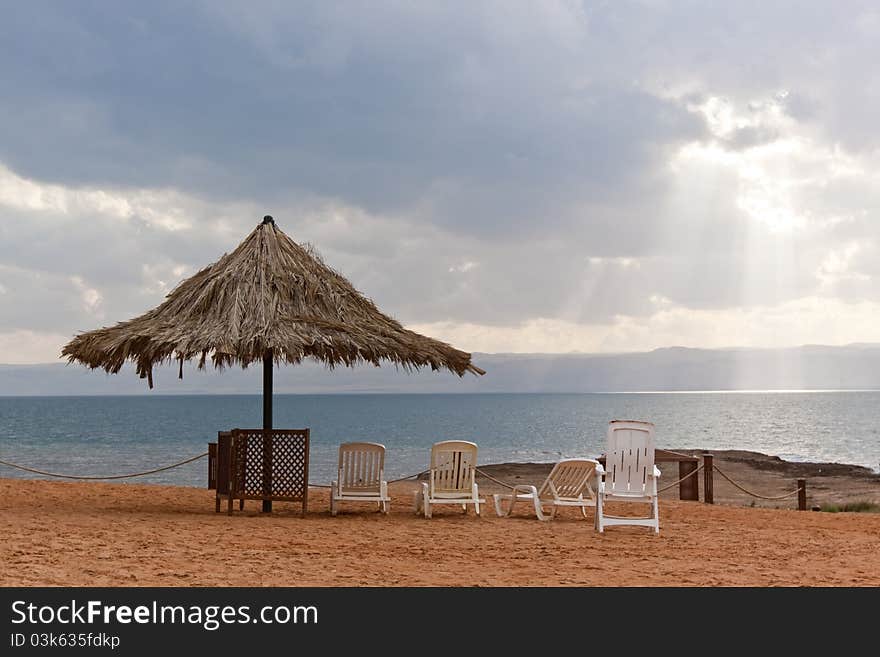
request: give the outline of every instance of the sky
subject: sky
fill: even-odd
[[[0,31],[0,363],[53,362],[73,334],[125,320],[158,305],[176,283],[230,251],[268,214],[296,241],[309,243],[362,292],[409,328],[478,352],[628,352],[677,345],[708,348],[880,342],[880,6],[872,2],[519,2],[503,0],[483,2],[34,2],[8,5]]]

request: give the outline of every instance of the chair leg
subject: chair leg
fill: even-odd
[[[428,484],[423,482],[422,484],[421,501],[424,510],[424,514],[425,518],[432,518],[432,512]]]
[[[600,495],[597,499],[596,511],[595,520],[595,527],[599,533],[604,533],[603,516],[603,507],[602,498]]]
[[[218,513],[220,512],[221,503],[220,496],[216,494],[215,499],[215,512]]]
[[[331,516],[336,516],[337,514],[337,507],[335,498],[332,492],[331,491],[330,504],[330,510]]]
[[[545,516],[541,503],[536,494],[533,499],[534,507],[538,520],[545,521],[549,519]]]
[[[501,504],[502,494],[493,494],[493,499],[497,517],[503,517],[510,514],[505,514],[502,510]]]
[[[243,498],[242,497],[239,501],[239,510],[242,511],[243,511],[244,507],[244,502],[245,502]]]
[[[228,499],[227,512],[228,515],[232,515],[233,511],[233,499],[231,495]]]

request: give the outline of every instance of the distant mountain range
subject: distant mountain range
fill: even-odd
[[[604,354],[474,354],[473,361],[488,372],[482,377],[467,375],[460,379],[447,371],[407,373],[391,365],[380,368],[365,365],[353,369],[339,368],[331,371],[313,362],[275,370],[275,391],[279,393],[418,393],[585,392],[796,389],[880,389],[880,344],[855,344],[844,346],[806,346],[783,349],[700,349],[673,347],[642,353]],[[172,394],[258,394],[262,388],[261,368],[196,371],[195,367],[185,366],[184,380],[177,380],[177,367],[158,368],[154,376],[155,387],[151,392],[128,366],[116,376],[78,366],[61,364],[0,365],[0,396]]]

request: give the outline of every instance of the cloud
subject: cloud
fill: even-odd
[[[734,3],[723,10],[703,3],[579,3],[560,0],[529,4],[502,2],[359,5],[213,2],[98,5],[28,3],[6,14],[0,30],[0,293],[0,333],[29,342],[25,352],[52,359],[60,346],[45,348],[53,338],[128,318],[156,305],[178,281],[232,249],[267,212],[296,240],[310,242],[379,306],[402,321],[482,351],[630,350],[672,343],[728,346],[872,339],[861,317],[873,318],[880,299],[880,143],[875,125],[880,109],[878,74],[867,64],[880,56],[880,16],[871,3],[854,2],[844,13],[825,3]],[[2,349],[0,361],[19,357]]]
[[[0,352],[4,364],[22,364],[51,362],[56,359],[60,350],[59,346],[69,339],[62,334],[23,330],[7,332],[0,330]]]
[[[698,345],[703,348],[725,348],[743,346],[784,347],[807,344],[825,344],[842,345],[861,342],[876,342],[876,327],[880,321],[880,302],[849,303],[817,297],[807,297],[771,307],[754,306],[748,309],[698,310],[665,305],[644,319],[620,315],[608,323],[578,323],[546,318],[530,319],[517,326],[498,326],[445,322],[412,325],[411,329],[429,334],[476,352],[532,353],[539,352],[564,353],[585,353],[647,351],[662,347]]]
[[[591,34],[582,11],[568,2],[510,9],[506,5],[413,7],[393,3],[356,7],[265,5],[258,11],[230,2],[167,8],[160,3],[100,13],[65,5],[18,11],[4,29],[11,57],[0,58],[0,72],[16,90],[0,107],[0,159],[25,176],[72,185],[174,187],[209,196],[262,196],[273,200],[295,190],[337,199],[375,213],[409,215],[463,232],[491,235],[534,232],[547,226],[584,221],[571,207],[598,201],[625,202],[635,186],[650,194],[650,171],[678,141],[699,135],[702,123],[677,102],[654,95],[633,84],[613,83],[600,74],[604,64],[589,59]]]

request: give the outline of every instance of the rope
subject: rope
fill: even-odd
[[[695,475],[703,469],[703,465],[700,465],[697,469],[688,474],[676,481],[658,490],[658,493],[668,489]],[[498,484],[510,489],[516,487],[493,477],[476,467],[476,472],[488,479]]]
[[[513,489],[516,487],[491,476],[478,468],[475,468],[476,472],[488,479],[496,483],[509,489]],[[658,490],[658,493],[666,490],[678,484],[692,476],[697,474],[703,467],[701,464],[697,469],[686,475],[680,479]]]
[[[208,456],[208,451],[173,464],[141,472],[116,475],[96,476],[80,476],[49,472],[6,461],[0,460],[1,465],[44,476],[77,480],[114,480],[132,478],[149,475],[179,467]],[[767,500],[779,500],[794,496],[803,490],[800,486],[794,491],[778,496],[764,496],[749,490],[734,481],[717,466],[713,464],[713,469],[731,484],[744,493],[757,498]],[[699,467],[678,480],[659,489],[658,493],[669,489],[679,484],[702,470],[704,466],[702,463]],[[510,490],[516,487],[486,473],[479,468],[475,468],[476,473]],[[428,472],[426,469],[421,472],[405,476],[390,481],[387,483],[395,483],[420,476]],[[330,485],[318,484],[309,484],[310,487],[323,488],[330,488]]]
[[[794,496],[802,490],[800,487],[794,491],[780,496],[763,496],[748,490],[739,485],[731,479],[715,465],[713,463],[713,469],[718,471],[727,481],[746,494],[766,500],[779,500]],[[663,492],[679,484],[689,478],[696,475],[705,467],[702,463],[697,468],[678,480],[658,489],[658,493]],[[515,486],[500,480],[488,474],[479,468],[475,468],[475,471],[482,476],[504,487],[513,490]],[[398,482],[420,476],[428,472],[428,470],[424,470],[418,473],[402,477],[388,482],[389,484]],[[330,485],[313,484],[309,484],[310,487],[323,488],[330,488]]]
[[[416,477],[418,477],[428,472],[428,470],[423,470],[423,471],[413,474],[405,476],[386,482],[388,484],[396,483],[402,481]],[[309,483],[309,487],[318,488],[332,488],[332,485],[322,484],[317,484]]]
[[[423,470],[423,471],[413,474],[401,477],[387,482],[389,484],[395,483],[415,478],[428,473],[430,470]],[[487,474],[478,468],[475,468],[475,471],[484,477],[493,481],[507,488],[512,489],[515,487],[502,481],[501,481]],[[316,488],[331,488],[331,485],[309,483],[309,486]]]
[[[484,477],[500,485],[512,490],[516,487],[507,483],[497,479],[489,475],[478,468],[475,468],[475,471]]]
[[[82,476],[54,473],[36,469],[5,461],[0,459],[0,465],[4,465],[13,468],[36,474],[52,477],[79,480],[111,480],[131,478],[152,474],[179,467],[208,456],[208,452],[206,452],[187,459],[170,465],[142,472],[118,475],[98,476]]]
[[[763,496],[755,493],[744,488],[732,480],[723,472],[717,466],[713,464],[713,469],[718,471],[726,480],[743,492],[752,496],[767,500],[778,500],[787,498],[796,495],[802,490],[801,486],[794,491],[780,496]],[[658,493],[665,491],[677,485],[700,472],[705,467],[701,463],[697,468],[678,480],[658,489]],[[476,467],[477,473],[490,480],[509,489],[513,489],[514,486],[495,478]]]
[[[428,472],[428,470],[423,470],[421,472],[401,477],[387,482],[389,484],[395,483],[416,477],[420,476]],[[309,483],[309,487],[320,488],[331,488],[331,485],[323,484],[319,484]]]
[[[182,466],[202,458],[208,456],[208,451],[185,460],[166,466],[142,472],[118,475],[96,476],[81,476],[55,473],[32,468],[3,460],[0,460],[0,464],[13,468],[32,473],[51,477],[81,480],[112,480],[138,477],[156,473]],[[428,469],[417,473],[405,476],[389,481],[388,483],[395,483],[420,476],[428,472]],[[331,488],[330,485],[310,483],[308,486],[318,488]]]
[[[696,474],[703,469],[702,463],[698,468],[676,481],[668,485],[658,489],[658,493],[663,492],[679,484],[690,477]]]
[[[429,472],[429,470],[424,470],[418,473],[406,476],[395,479],[388,482],[390,484],[395,483],[416,477],[418,477]]]
[[[746,489],[734,481],[729,477],[715,465],[713,463],[713,468],[720,474],[730,483],[741,491],[751,496],[766,500],[779,500],[794,496],[804,489],[800,487],[793,491],[779,496],[764,496],[753,492]]]

